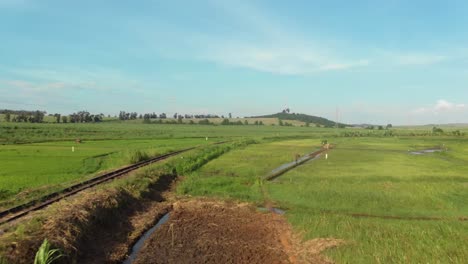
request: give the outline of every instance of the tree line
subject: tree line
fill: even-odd
[[[130,120],[141,119],[145,120],[158,119],[167,119],[168,115],[165,113],[158,114],[154,112],[152,113],[139,114],[136,112],[132,112],[120,111],[118,118],[120,120]],[[200,119],[221,118],[225,118],[224,114],[220,116],[215,114],[183,114],[175,113],[172,117],[177,120],[180,119]],[[232,118],[232,114],[230,113],[228,114],[229,118]]]
[[[16,110],[1,110],[0,113],[5,115],[5,121],[10,122],[24,122],[35,123],[39,123],[43,122],[46,112],[37,110],[36,111]]]
[[[0,110],[0,114],[4,114],[4,118],[6,122],[15,122],[22,123],[20,122],[29,123],[40,123],[44,122],[44,118],[48,112],[38,110],[34,111],[18,110],[4,110]],[[104,114],[92,114],[87,111],[80,111],[67,115],[62,115],[57,113],[48,115],[54,118],[55,123],[95,123],[100,122],[104,119]]]

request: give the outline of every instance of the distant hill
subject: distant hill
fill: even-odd
[[[313,116],[305,114],[293,113],[287,113],[281,112],[283,113],[278,113],[270,115],[258,116],[254,116],[250,118],[277,118],[281,120],[295,120],[307,123],[317,124],[323,126],[328,127],[332,127],[336,126],[336,122],[327,119],[322,117]],[[343,126],[347,126],[344,124],[339,123],[341,124],[338,125]]]

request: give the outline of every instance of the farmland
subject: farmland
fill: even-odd
[[[468,169],[468,144],[464,136],[452,136],[451,131],[462,129],[458,127],[448,128],[444,135],[430,135],[430,128],[417,127],[392,129],[391,137],[387,131],[370,131],[352,128],[342,129],[294,126],[290,127],[245,125],[241,126],[144,124],[130,121],[90,124],[52,124],[0,123],[1,138],[0,153],[0,207],[7,208],[90,178],[100,173],[133,163],[141,159],[193,146],[201,146],[199,150],[174,158],[166,165],[154,166],[127,179],[117,180],[109,187],[102,187],[102,195],[107,195],[106,188],[123,187],[111,192],[136,192],[133,202],[139,204],[140,192],[145,192],[158,177],[168,171],[176,171],[181,176],[174,193],[184,199],[211,199],[237,203],[247,202],[255,207],[275,207],[286,211],[285,218],[303,241],[319,238],[346,241],[341,245],[325,252],[328,258],[338,263],[431,263],[435,260],[441,263],[461,263],[467,258],[468,222],[460,220],[468,217],[468,177],[465,173]],[[275,168],[294,160],[297,155],[304,155],[322,148],[322,140],[327,140],[335,146],[328,153],[328,159],[322,156],[297,167],[271,181],[265,181],[264,177]],[[416,155],[410,152],[435,148],[445,151]],[[209,147],[213,143],[225,140],[235,142],[222,147]],[[107,198],[92,204],[106,203]],[[0,249],[4,246],[0,238]]]
[[[465,173],[468,168],[467,141],[455,139],[421,139],[417,138],[383,139],[366,138],[356,139],[335,139],[336,148],[330,151],[328,161],[323,158],[302,165],[271,182],[262,182],[260,178],[279,165],[291,161],[296,152],[305,153],[317,148],[317,140],[284,141],[252,146],[229,153],[209,163],[179,186],[179,192],[199,196],[210,196],[250,201],[262,206],[265,198],[259,185],[264,185],[269,199],[278,207],[287,211],[286,215],[297,231],[304,234],[305,240],[324,236],[348,240],[348,244],[328,252],[329,256],[338,263],[431,263],[435,260],[441,263],[463,263],[467,256],[468,224],[458,219],[468,215],[468,193],[467,189],[468,179]],[[410,155],[408,150],[433,148],[445,144],[450,151],[425,155]],[[421,220],[425,218],[433,218],[439,220]]]
[[[145,124],[130,122],[105,122],[97,124],[58,124],[48,123],[36,124],[0,122],[0,160],[0,208],[4,208],[19,202],[23,202],[55,190],[62,189],[70,184],[85,180],[101,172],[139,161],[138,155],[150,157],[189,147],[205,145],[219,141],[247,138],[282,137],[296,136],[303,137],[319,135],[323,133],[330,133],[329,129],[277,127],[269,126],[237,126],[163,125]],[[80,139],[82,143],[76,143],[76,139]]]
[[[73,183],[85,180],[101,172],[139,161],[146,156],[150,157],[185,148],[200,145],[208,144],[208,141],[200,139],[157,140],[106,140],[84,141],[78,144],[73,141],[61,141],[42,143],[11,145],[0,145],[0,176],[1,196],[2,204],[10,205],[12,200],[16,202],[33,198],[52,191],[61,189]]]

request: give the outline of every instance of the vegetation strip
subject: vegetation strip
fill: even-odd
[[[13,221],[22,217],[33,211],[39,210],[49,205],[79,192],[128,173],[137,169],[182,153],[195,149],[195,147],[185,149],[176,151],[128,166],[114,171],[71,186],[63,190],[49,194],[41,198],[0,212],[0,225]],[[215,142],[213,145],[220,145],[229,141]]]

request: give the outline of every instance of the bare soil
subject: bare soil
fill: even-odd
[[[301,243],[299,238],[294,236],[290,226],[284,217],[276,214],[259,212],[255,207],[247,204],[240,204],[207,200],[190,200],[176,202],[173,206],[169,220],[153,233],[151,237],[146,242],[134,263],[138,264],[159,263],[332,263],[319,254],[326,249],[340,245],[344,241],[332,239],[319,239]]]

